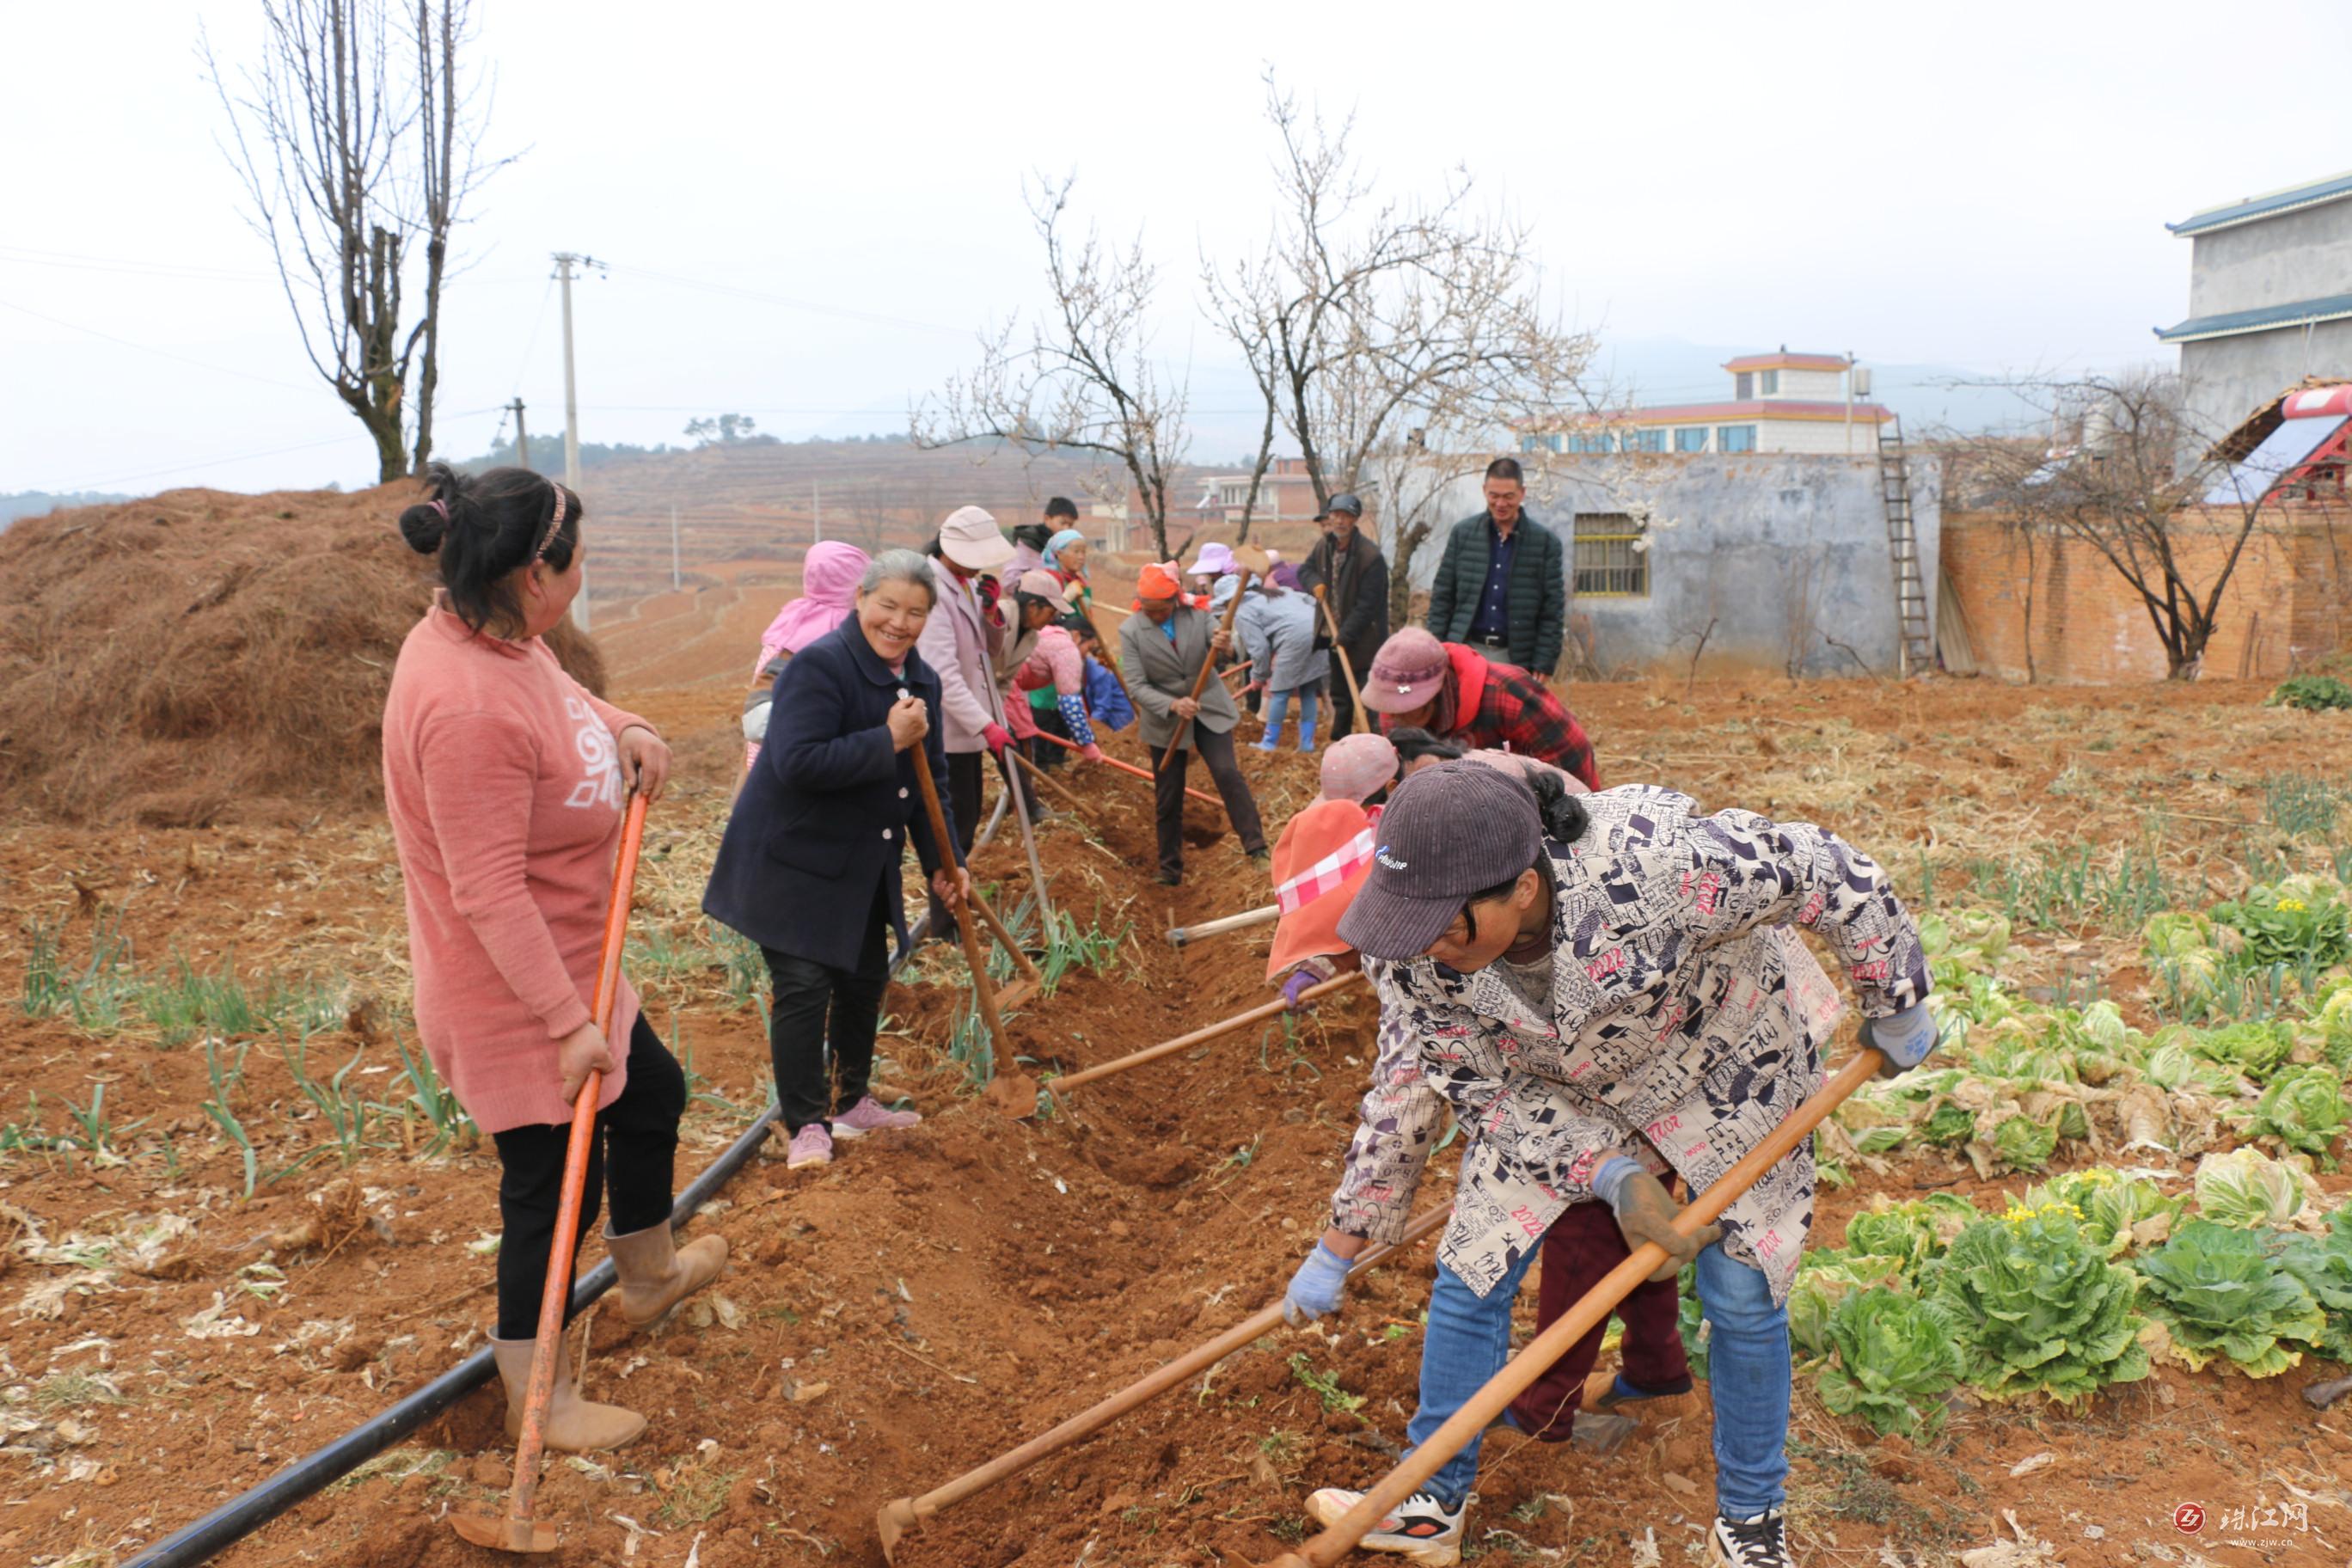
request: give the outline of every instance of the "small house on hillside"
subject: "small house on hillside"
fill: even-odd
[[[1622,452],[1686,456],[1799,453],[1875,456],[1881,425],[1895,417],[1889,409],[1866,400],[1868,371],[1859,369],[1848,356],[1790,352],[1783,346],[1779,352],[1737,357],[1722,366],[1730,377],[1727,398],[1719,401],[1566,414],[1521,423],[1521,452],[1584,455]]]

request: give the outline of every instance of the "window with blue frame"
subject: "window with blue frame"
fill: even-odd
[[[1647,429],[1628,434],[1626,449],[1647,453],[1663,453],[1666,448],[1666,433],[1662,429]]]
[[[1775,369],[1759,373],[1759,395],[1765,396],[1777,395],[1779,388],[1779,371]]]
[[[1531,454],[1541,448],[1542,437],[1532,434],[1523,434],[1520,449],[1523,454]]]
[[[1678,453],[1704,453],[1707,448],[1707,431],[1706,427],[1684,427],[1675,431],[1675,450]]]
[[[1610,436],[1603,431],[1580,431],[1570,434],[1567,438],[1567,451],[1579,454],[1606,453],[1612,449]]]
[[[1717,451],[1726,453],[1746,453],[1756,451],[1757,427],[1753,425],[1723,426],[1717,429]]]
[[[1754,374],[1750,372],[1737,372],[1735,375],[1735,398],[1742,402],[1750,399],[1754,395]]]

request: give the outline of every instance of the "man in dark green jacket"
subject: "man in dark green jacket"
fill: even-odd
[[[1540,680],[1549,680],[1561,651],[1566,604],[1566,562],[1561,539],[1525,513],[1523,473],[1517,460],[1505,456],[1488,466],[1483,488],[1488,510],[1454,526],[1432,588],[1425,626],[1442,641],[1474,647],[1495,661],[1518,666]]]

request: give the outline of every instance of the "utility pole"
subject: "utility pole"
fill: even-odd
[[[672,502],[670,524],[673,563],[673,591],[678,591],[682,586],[678,516],[677,505]]]
[[[591,258],[573,253],[556,253],[557,277],[562,286],[565,401],[564,480],[567,489],[578,495],[581,488],[579,458],[572,295],[574,267],[603,268],[604,265]],[[589,628],[588,591],[584,582],[572,606],[575,626],[585,633]]]
[[[531,468],[525,422],[525,405],[518,395],[509,405],[514,417],[516,430],[515,447],[517,465],[528,470]]]
[[[821,500],[821,481],[812,480],[813,500],[813,543],[822,542]]]

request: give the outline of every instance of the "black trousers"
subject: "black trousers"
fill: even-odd
[[[627,1235],[667,1221],[671,1214],[678,1122],[688,1100],[684,1073],[641,1012],[627,1044],[626,1081],[621,1094],[596,1117],[579,1224],[578,1237],[585,1239],[598,1216],[601,1197],[609,1191],[614,1234]],[[501,1165],[499,1205],[503,1233],[497,1263],[498,1337],[512,1340],[534,1337],[557,1221],[570,1124],[519,1126],[492,1135]]]
[[[1328,740],[1335,740],[1355,732],[1355,707],[1346,677],[1338,668],[1338,655],[1335,649],[1331,661],[1330,679],[1325,683],[1329,712]],[[1368,717],[1368,728],[1376,729],[1376,723]],[[1360,681],[1366,672],[1360,669],[1355,672]]]
[[[866,934],[854,969],[839,969],[763,947],[772,984],[770,1046],[782,1117],[789,1135],[848,1110],[868,1092],[881,1004],[887,982],[888,921],[878,883],[870,897]]]
[[[1161,766],[1162,747],[1153,747],[1158,853],[1161,873],[1181,876],[1182,866],[1182,817],[1185,784],[1192,750],[1197,749],[1214,783],[1234,827],[1247,852],[1255,853],[1266,847],[1258,809],[1238,765],[1231,732],[1210,732],[1195,723],[1191,730],[1192,749],[1179,749],[1169,765]]]
[[[948,752],[950,800],[960,861],[968,859],[982,817],[983,764],[988,755],[985,750],[971,753]]]
[[[1066,749],[1040,737],[1025,742],[1031,761],[1041,768],[1049,770],[1060,767],[1070,754]],[[1064,740],[1073,739],[1066,721],[1057,708],[1033,709],[1031,717],[1041,734],[1056,736]]]

